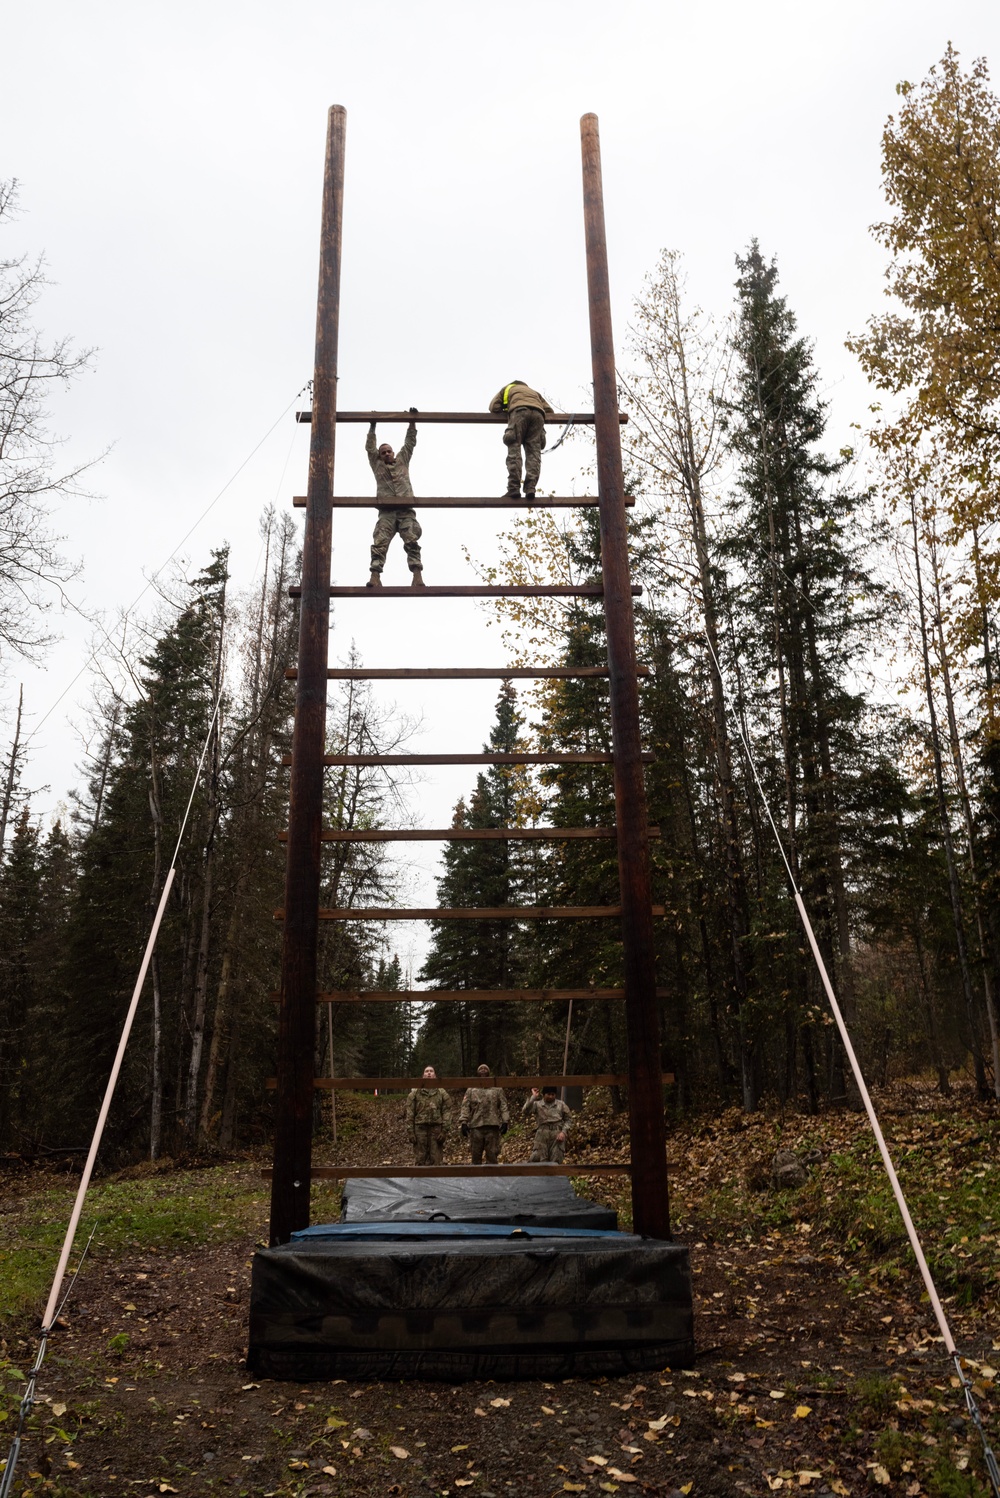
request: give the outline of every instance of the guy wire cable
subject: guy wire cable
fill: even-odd
[[[0,1483],[0,1498],[6,1498],[10,1491],[20,1452],[24,1424],[31,1412],[35,1401],[35,1385],[47,1352],[48,1329],[43,1328],[40,1334],[39,1345],[35,1360],[29,1372],[25,1390],[19,1405],[17,1423],[11,1446]],[[53,1324],[58,1320],[72,1292],[99,1225],[95,1223],[70,1282],[53,1319]]]
[[[164,569],[176,556],[179,550],[197,529],[292,408],[303,392],[311,388],[311,379],[299,390],[242,461],[148,580],[127,608],[119,623],[126,621]],[[28,746],[48,719],[97,657],[97,650],[91,652],[79,670],[34,726],[24,740],[24,748]],[[70,601],[73,608],[84,617],[88,617],[83,611]],[[99,624],[105,639],[109,639],[107,631]]]
[[[753,756],[711,640],[705,632],[704,637],[727,704],[730,709],[766,815],[783,861],[794,900],[846,1054],[856,1082],[922,1279],[947,1352],[954,1364],[968,1413],[982,1441],[984,1461],[995,1498],[1000,1498],[1000,1466],[987,1438],[971,1383],[966,1374],[915,1226],[837,999],[806,908],[798,887]]]
[[[42,1320],[38,1351],[20,1407],[17,1428],[0,1483],[0,1498],[8,1498],[20,1449],[22,1429],[35,1401],[35,1384],[44,1359],[48,1339],[82,1265],[82,1258],[65,1297],[61,1303],[59,1297],[114,1093],[146,977],[175,876],[177,860],[222,703],[222,691],[220,686],[175,847],[148,938],[78,1189]]]

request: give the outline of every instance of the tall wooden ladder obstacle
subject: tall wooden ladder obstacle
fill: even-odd
[[[408,412],[337,412],[337,361],[346,111],[335,105],[328,114],[312,408],[310,457],[300,596],[300,625],[290,791],[276,1090],[276,1120],[270,1227],[272,1245],[310,1224],[310,1180],[354,1175],[429,1176],[630,1173],[635,1232],[662,1239],[670,1237],[665,1128],[654,952],[650,868],[637,683],[633,598],[629,564],[609,286],[597,117],[590,113],[581,120],[585,227],[595,410],[571,418],[596,428],[598,499],[539,499],[539,505],[599,507],[603,581],[589,586],[484,586],[368,589],[330,586],[333,510],[374,505],[373,497],[334,497],[334,458],[338,422],[408,422]],[[313,1167],[312,1159],[313,1098],[316,1085],[362,1089],[419,1086],[419,1078],[315,1078],[314,1069],[317,1002],[365,1002],[365,994],[317,992],[317,946],[320,920],[605,919],[621,921],[624,985],[622,990],[401,992],[393,1000],[623,1000],[626,1012],[628,1075],[496,1078],[502,1086],[628,1084],[631,1164],[365,1167]],[[609,679],[616,820],[615,828],[332,831],[322,827],[324,767],[331,764],[530,763],[607,762],[603,754],[330,756],[324,753],[328,679],[509,679],[599,677]],[[320,909],[321,845],[334,840],[449,839],[466,838],[617,838],[621,902],[617,906],[545,908]],[[418,607],[426,598],[573,596],[603,597],[607,624],[608,667],[333,670],[327,665],[330,597],[366,599],[374,608],[385,598],[404,597]],[[508,508],[528,503],[518,499],[417,498],[414,506]],[[497,424],[506,418],[473,412],[419,413],[418,422]],[[440,1078],[446,1088],[477,1084],[476,1077]],[[568,414],[548,417],[550,423],[566,423]]]

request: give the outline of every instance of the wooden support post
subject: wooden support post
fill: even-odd
[[[641,750],[633,610],[622,470],[618,396],[611,313],[598,122],[594,113],[581,119],[586,253],[591,335],[600,527],[609,670],[626,1001],[633,1221],[636,1232],[659,1238],[670,1238],[665,1126],[657,1004],[650,866]]]
[[[295,718],[293,733],[282,974],[277,1050],[277,1099],[270,1227],[271,1245],[287,1242],[293,1231],[309,1226],[316,1007],[318,918],[326,714],[338,337],[346,112],[340,105],[329,110],[324,177],[307,508],[303,552]]]

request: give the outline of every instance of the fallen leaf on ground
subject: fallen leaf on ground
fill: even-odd
[[[586,1485],[581,1483],[574,1483],[567,1480],[563,1484],[563,1490],[573,1492],[582,1492],[586,1490]]]
[[[812,1411],[810,1406],[804,1405],[798,1405],[794,1411],[793,1418],[800,1419],[805,1419]]]
[[[453,1446],[450,1453],[455,1454],[468,1449],[468,1443]]]
[[[599,1485],[600,1490],[613,1493],[618,1491],[618,1484],[606,1480],[600,1482]]]
[[[608,1474],[621,1482],[628,1483],[632,1483],[638,1481],[637,1477],[633,1474],[625,1472],[613,1466],[609,1466],[608,1470]]]
[[[333,1415],[326,1418],[326,1428],[332,1430],[346,1427],[350,1423]]]
[[[407,1449],[400,1446],[390,1446],[390,1450],[393,1455],[399,1459],[404,1460],[409,1457],[409,1453]]]
[[[820,1471],[809,1470],[807,1469],[798,1471],[797,1476],[801,1487],[809,1486],[812,1482],[820,1479],[822,1475]]]
[[[886,1468],[880,1464],[876,1464],[872,1470],[871,1475],[874,1482],[881,1486],[888,1486],[891,1481],[890,1475]]]
[[[657,1419],[648,1421],[648,1426],[651,1431],[662,1431],[670,1419],[669,1414],[665,1414]]]
[[[586,1460],[599,1466],[607,1466],[608,1459],[600,1455],[587,1456]]]
[[[555,1414],[555,1409],[542,1405],[540,1409],[542,1413],[548,1416],[551,1416]]]
[[[337,1477],[337,1469],[332,1465],[327,1465],[322,1468],[323,1473],[332,1477]]]
[[[474,1408],[474,1414],[477,1416],[486,1417],[487,1411],[479,1407]]]
[[[506,1408],[510,1406],[511,1400],[499,1397],[491,1400],[490,1403],[491,1407],[498,1408]]]
[[[784,1391],[772,1390],[769,1393],[769,1397],[774,1400],[780,1400],[786,1397]]]
[[[462,1487],[472,1485],[474,1478],[470,1477],[459,1477],[455,1479],[455,1486]]]
[[[66,1413],[67,1407],[65,1403],[59,1402],[61,1403],[56,1403],[51,1406],[52,1412],[56,1417],[60,1417]]]

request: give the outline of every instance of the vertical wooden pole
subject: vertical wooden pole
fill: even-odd
[[[611,314],[598,123],[594,113],[581,119],[585,223],[604,600],[606,610],[618,854],[621,893],[628,1055],[633,1223],[636,1232],[659,1238],[670,1238],[665,1125],[662,1083],[646,804],[642,764],[634,627],[621,454],[618,396]]]
[[[318,920],[326,716],[337,369],[346,111],[339,105],[329,109],[324,178],[307,507],[303,550],[297,683],[291,769],[281,993],[278,1028],[276,1118],[270,1228],[271,1245],[287,1241],[293,1231],[309,1225],[315,1054]]]

